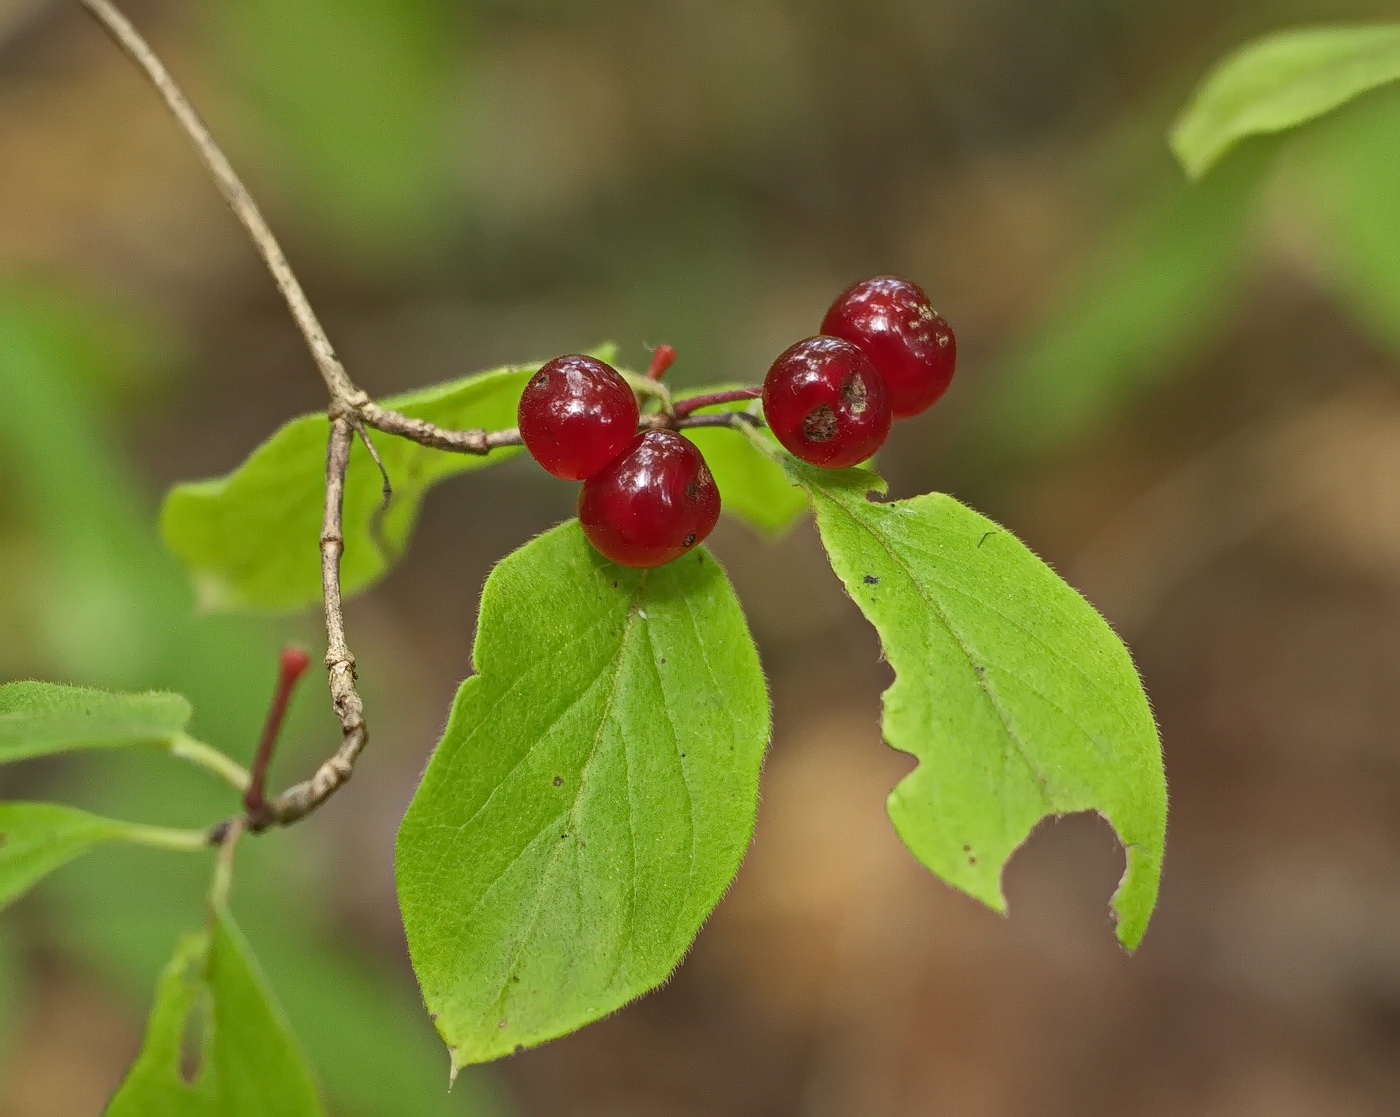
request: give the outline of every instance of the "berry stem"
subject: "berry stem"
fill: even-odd
[[[646,378],[653,381],[659,381],[674,362],[677,356],[675,348],[667,344],[660,344],[654,351],[651,362],[646,374]]]
[[[761,387],[751,387],[711,393],[692,397],[675,404],[674,413],[677,418],[681,419],[702,408],[706,407],[759,398],[762,393]]]
[[[269,805],[265,797],[266,780],[276,743],[296,684],[310,666],[310,657],[301,648],[289,647],[283,650],[280,657],[278,681],[259,744],[250,771],[250,780],[244,796],[244,806],[249,818],[256,825],[268,816]]]

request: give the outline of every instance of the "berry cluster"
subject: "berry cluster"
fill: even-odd
[[[821,324],[821,335],[798,343],[782,354],[768,371],[763,388],[764,413],[775,438],[793,454],[809,463],[830,468],[848,467],[868,458],[884,443],[893,419],[916,415],[929,407],[947,391],[956,363],[956,341],[950,325],[934,311],[925,292],[912,282],[894,277],[877,277],[854,284],[833,303]]]
[[[634,391],[613,367],[585,355],[558,356],[541,367],[523,391],[517,416],[521,438],[528,450],[547,471],[563,479],[584,481],[578,501],[579,520],[587,537],[605,557],[636,569],[659,566],[680,556],[709,535],[720,515],[720,493],[698,447],[672,430],[653,429],[638,433],[639,409]]]
[[[520,399],[518,421],[522,442],[546,470],[563,479],[583,481],[577,508],[585,535],[606,558],[638,569],[657,566],[677,558],[707,537],[720,515],[720,493],[698,447],[674,430],[656,426],[639,432],[640,410],[636,392],[614,368],[588,355],[568,355],[548,361],[529,382]],[[847,468],[871,457],[885,441],[893,420],[921,413],[944,394],[953,376],[956,356],[955,334],[916,284],[896,277],[877,277],[853,285],[833,303],[822,322],[821,335],[797,343],[780,355],[768,372],[761,391],[765,418],[777,440],[799,459],[828,468]],[[672,427],[698,421],[683,418],[700,407],[760,394],[755,388],[691,399],[665,411],[661,421]],[[676,355],[671,346],[658,347],[646,379],[659,380]]]

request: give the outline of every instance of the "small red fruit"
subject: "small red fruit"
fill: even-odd
[[[814,337],[798,343],[779,356],[768,372],[763,387],[764,414],[776,439],[793,454],[809,463],[829,468],[843,468],[868,459],[886,440],[892,421],[891,403],[883,380],[866,356],[851,343],[832,337]]]
[[[854,284],[833,303],[822,322],[821,333],[846,340],[862,350],[882,376],[888,386],[894,417],[903,418],[918,414],[936,402],[946,391],[954,374],[956,359],[956,338],[948,322],[934,311],[926,293],[913,282],[885,275]]]
[[[657,567],[680,556],[706,538],[720,517],[720,493],[699,449],[685,437],[670,430],[650,430],[637,435],[625,453],[586,481],[579,494],[578,515],[586,537],[605,557],[633,568]]]
[[[623,378],[606,363],[585,355],[565,355],[545,363],[526,385],[518,407],[518,423],[523,443],[542,467],[556,476],[568,480],[582,480],[594,474],[623,452],[636,434],[639,412],[636,396]]]

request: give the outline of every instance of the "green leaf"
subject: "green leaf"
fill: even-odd
[[[1293,149],[1285,200],[1292,202],[1291,220],[1313,228],[1311,238],[1323,260],[1324,279],[1378,340],[1400,355],[1400,176],[1395,171],[1400,158],[1400,90],[1399,86],[1323,123]]]
[[[693,428],[684,432],[701,450],[720,490],[723,511],[766,533],[776,536],[787,530],[806,511],[806,502],[788,481],[781,467],[769,456],[759,451],[741,431],[719,428]],[[736,383],[677,393],[676,400],[742,387]],[[752,401],[738,401],[714,410],[744,411]],[[762,433],[771,440],[771,436],[765,427]]]
[[[569,1032],[614,1010],[665,980],[732,879],[750,838],[769,719],[763,676],[740,607],[723,572],[702,548],[654,571],[629,570],[603,560],[572,520],[535,539],[497,565],[484,589],[474,659],[477,674],[462,684],[446,730],[400,829],[397,844],[397,885],[412,960],[429,1009],[457,1067],[494,1058]]]
[[[32,681],[24,681],[0,685],[0,763],[79,749],[152,745],[168,747],[183,736],[192,712],[188,701],[179,695],[155,692],[124,694]]]
[[[1005,863],[1043,817],[1096,809],[1114,826],[1127,852],[1127,870],[1113,900],[1121,943],[1135,949],[1146,928],[1157,895],[1165,835],[1166,795],[1159,741],[1147,700],[1125,647],[1091,606],[1011,534],[946,495],[933,494],[887,503],[871,502],[866,493],[885,487],[880,477],[859,470],[824,472],[793,463],[791,467],[812,500],[818,527],[832,563],[848,592],[878,632],[897,679],[884,695],[884,736],[892,746],[917,757],[920,765],[894,789],[887,803],[890,816],[903,841],[933,873],[999,911],[1006,909],[1000,877]]]
[[[108,1117],[313,1117],[323,1112],[309,1069],[242,936],[228,914],[220,910],[210,931],[185,935],[160,980],[142,1051],[106,1110]],[[198,1034],[197,1064],[187,1078],[185,1065],[187,1036]]]
[[[43,878],[101,842],[120,838],[123,833],[123,824],[70,807],[36,802],[0,802],[0,908],[7,906]]]
[[[1225,60],[1207,77],[1172,130],[1170,145],[1190,177],[1199,179],[1238,142],[1249,136],[1286,131],[1326,114],[1359,95],[1400,78],[1400,22],[1368,25],[1302,28],[1281,32],[1249,44]]]
[[[324,500],[327,421],[323,415],[305,415],[286,424],[226,477],[176,486],[167,497],[160,524],[167,543],[192,574],[205,609],[294,610],[319,601],[322,593],[318,548]],[[375,525],[382,499],[380,473],[360,445],[353,448],[346,484],[343,517],[342,591],[348,596],[371,585],[403,554],[425,492],[439,480],[497,463],[519,452],[519,447],[503,448],[484,456],[443,452],[404,439],[371,432],[395,491],[376,538]],[[385,407],[453,429],[513,427],[520,393],[539,365],[496,370],[382,401]],[[596,352],[604,359],[612,358],[610,346]]]

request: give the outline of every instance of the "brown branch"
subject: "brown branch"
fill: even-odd
[[[326,659],[329,692],[343,733],[340,747],[311,777],[269,800],[254,796],[255,811],[211,828],[209,842],[230,848],[238,833],[293,823],[316,809],[350,779],[356,761],[369,739],[356,686],[355,660],[346,640],[340,588],[340,565],[343,552],[342,507],[351,448],[358,433],[381,471],[389,495],[388,475],[364,429],[368,426],[439,450],[482,455],[496,448],[521,445],[519,431],[449,430],[378,405],[356,386],[341,363],[280,246],[253,199],[193,106],[143,37],[109,0],[79,0],[150,80],[190,140],[270,272],[310,350],[330,395],[325,504],[321,540],[323,600],[328,642]],[[662,412],[645,417],[642,429],[753,425],[762,421],[743,412],[693,417],[671,412],[668,394],[660,384],[648,380],[645,385],[663,400]],[[652,370],[659,376],[670,356],[659,351]],[[698,400],[690,402],[690,409],[703,405]]]
[[[354,659],[346,640],[341,603],[339,568],[343,545],[341,526],[343,496],[350,449],[363,409],[370,405],[367,395],[355,386],[339,359],[282,250],[255,203],[197,112],[144,38],[109,0],[78,0],[145,73],[195,147],[228,205],[242,224],[270,272],[306,342],[330,394],[331,431],[328,443],[325,510],[321,541],[324,605],[328,642],[326,660],[329,692],[342,728],[342,742],[337,752],[308,779],[267,802],[265,812],[247,820],[250,830],[293,822],[316,808],[348,780],[355,761],[368,739],[355,682]],[[227,827],[215,827],[213,833],[228,834]]]

